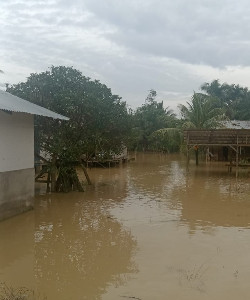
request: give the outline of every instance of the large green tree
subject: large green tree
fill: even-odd
[[[157,102],[155,98],[156,98],[157,94],[155,90],[150,90],[145,102],[141,107],[137,108],[133,116],[133,130],[136,142],[136,146],[140,149],[146,150],[150,149],[150,143],[151,141],[150,137],[152,133],[162,128],[175,127],[176,122],[176,117],[172,110],[168,108],[164,108],[163,102]]]
[[[205,83],[201,86],[201,90],[209,95],[213,97],[217,97],[221,101],[221,105],[225,110],[227,117],[231,119],[244,120],[250,120],[250,91],[245,87],[241,87],[240,85],[232,84],[230,85],[226,83],[220,84],[219,80],[215,80],[210,83]]]
[[[21,83],[7,87],[7,91],[51,110],[66,116],[71,119],[64,122],[52,119],[38,117],[36,120],[36,136],[42,150],[49,154],[52,161],[56,161],[59,170],[57,190],[67,190],[74,189],[71,178],[76,176],[72,166],[72,162],[76,162],[83,154],[88,157],[96,153],[110,153],[110,151],[117,153],[120,151],[128,133],[129,124],[126,103],[122,101],[120,97],[112,94],[111,90],[105,85],[96,80],[83,76],[81,72],[71,67],[60,66],[56,67],[52,66],[48,71],[32,74],[28,77],[26,82]]]

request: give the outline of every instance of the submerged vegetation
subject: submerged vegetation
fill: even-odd
[[[35,136],[37,151],[43,154],[49,162],[48,167],[51,173],[52,191],[59,191],[82,190],[82,186],[78,179],[75,166],[80,163],[83,156],[86,160],[95,156],[108,157],[112,154],[119,154],[125,146],[130,150],[148,151],[177,152],[181,149],[182,141],[182,129],[194,128],[199,129],[219,127],[221,121],[233,119],[250,120],[250,93],[248,89],[236,85],[220,84],[218,80],[203,84],[199,93],[195,92],[186,105],[179,104],[180,118],[168,107],[164,107],[163,102],[156,101],[157,93],[154,89],[150,90],[144,104],[134,110],[128,110],[126,103],[117,95],[112,94],[111,89],[97,80],[93,80],[83,75],[80,71],[70,67],[60,66],[56,67],[52,66],[48,71],[37,74],[32,74],[28,77],[26,82],[8,86],[6,91],[68,117],[70,121],[62,121],[40,117],[35,118]]]

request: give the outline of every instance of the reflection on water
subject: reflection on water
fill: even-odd
[[[83,299],[91,299],[95,294],[95,299],[100,299],[101,294],[105,292],[107,285],[110,283],[117,285],[121,284],[129,274],[137,270],[131,258],[136,247],[136,242],[129,231],[123,228],[122,225],[105,211],[106,208],[95,201],[86,203],[79,193],[72,195],[71,200],[67,195],[53,196],[48,200],[43,200],[45,203],[42,208],[36,211],[35,216],[35,273],[40,290],[46,290],[51,299],[76,299],[77,296],[81,295]]]
[[[139,154],[134,162],[112,169],[90,169],[89,174],[93,182],[93,186],[87,186],[84,193],[41,195],[36,197],[36,206],[34,211],[0,223],[0,280],[15,286],[23,285],[35,289],[44,294],[50,299],[140,299],[144,300],[185,299],[247,299],[250,294],[250,288],[248,284],[250,273],[250,242],[249,238],[250,218],[250,177],[247,170],[241,170],[237,182],[234,174],[229,174],[224,164],[214,162],[197,166],[191,162],[187,170],[185,158],[178,155]]]

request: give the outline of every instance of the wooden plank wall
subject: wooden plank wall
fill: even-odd
[[[189,145],[219,145],[246,146],[250,146],[250,130],[244,129],[219,129],[217,130],[185,130],[184,133],[184,142],[186,142],[188,146]]]

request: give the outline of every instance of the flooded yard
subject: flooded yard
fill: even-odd
[[[49,300],[59,299],[64,300],[124,300],[128,299],[151,300],[177,299],[182,300],[210,299],[222,300],[249,299],[250,295],[250,175],[248,170],[242,169],[236,182],[235,173],[229,174],[225,163],[216,162],[202,163],[197,168],[192,160],[187,170],[185,158],[179,155],[139,154],[134,161],[118,167],[107,169],[100,168],[88,170],[94,185],[86,187],[85,193],[37,195],[34,210],[0,223],[0,281],[14,287],[23,286],[33,289]]]

